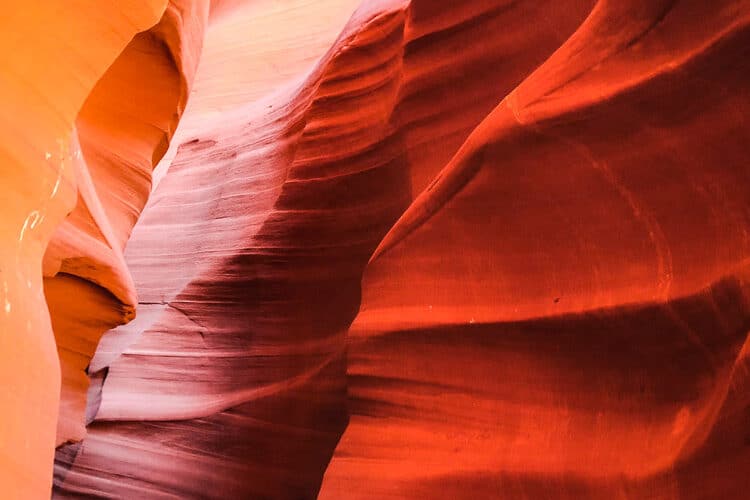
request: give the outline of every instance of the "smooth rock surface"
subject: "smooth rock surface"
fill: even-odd
[[[747,446],[748,322],[748,129],[743,115],[750,108],[749,69],[745,56],[750,35],[750,5],[746,2],[601,2],[571,38],[498,105],[474,131],[428,189],[414,202],[381,243],[364,273],[362,308],[349,333],[348,374],[350,422],[328,468],[319,498],[614,498],[742,498],[747,492],[750,450]]]
[[[0,426],[0,483],[4,498],[44,498],[49,496],[60,392],[60,365],[43,293],[42,257],[55,229],[74,206],[84,168],[74,126],[77,114],[97,81],[135,33],[147,29],[157,21],[165,6],[165,1],[120,2],[75,0],[68,2],[5,2],[0,22],[0,124],[2,131],[0,153],[0,190],[4,215],[0,219],[0,285],[2,292],[0,315],[0,407],[2,411]],[[45,276],[58,270],[45,266]]]
[[[193,0],[105,2],[75,1],[67,5],[10,6],[0,24],[2,128],[0,191],[7,199],[0,225],[0,375],[0,485],[9,498],[48,498],[55,443],[54,498],[568,498],[743,499],[750,485],[750,308],[747,264],[750,253],[750,128],[750,3],[746,0],[371,0]]]

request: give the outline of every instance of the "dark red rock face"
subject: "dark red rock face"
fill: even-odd
[[[77,119],[88,182],[79,183],[79,203],[52,240],[46,260],[62,263],[45,277],[45,290],[64,371],[53,496],[123,498],[263,498],[744,499],[750,490],[750,336],[750,1],[586,0],[436,0],[214,1],[170,1],[159,25],[136,37],[94,88]],[[134,67],[152,68],[153,85],[136,93],[144,114],[118,103],[117,93],[140,85]],[[147,192],[153,166],[162,157],[153,191]]]

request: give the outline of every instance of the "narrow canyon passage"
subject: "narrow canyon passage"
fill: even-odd
[[[747,274],[750,251],[750,0],[646,0],[129,0],[125,3],[53,0],[45,7],[12,5],[0,46],[4,48],[2,180],[7,209],[0,223],[0,259],[3,407],[7,409],[0,431],[0,486],[12,498],[86,498],[265,498],[742,499],[750,485],[750,317]],[[57,60],[54,84],[37,66]],[[37,40],[13,56],[14,39]]]

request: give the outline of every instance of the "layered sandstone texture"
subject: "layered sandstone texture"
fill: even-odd
[[[0,404],[0,483],[7,498],[62,498],[263,498],[744,499],[750,486],[750,0],[122,0],[10,3],[0,23],[0,96],[3,215],[0,219]]]

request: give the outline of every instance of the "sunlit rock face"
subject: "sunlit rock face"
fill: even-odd
[[[0,222],[0,328],[1,356],[0,484],[9,498],[59,498],[578,498],[742,499],[750,487],[750,305],[746,265],[750,254],[750,1],[554,0],[191,0],[76,2],[10,7],[1,27],[2,191],[7,206]]]
[[[79,112],[75,123],[80,146],[76,153],[82,166],[78,171],[78,198],[75,208],[57,229],[46,251],[43,264],[52,271],[45,274],[44,289],[58,346],[62,372],[62,387],[56,444],[78,441],[85,435],[86,397],[89,381],[86,371],[100,338],[107,330],[131,320],[136,315],[137,293],[122,251],[150,193],[152,169],[164,154],[185,106],[200,51],[209,4],[202,0],[174,0],[167,4],[158,23],[148,30],[136,34],[91,90]]]
[[[76,192],[85,193],[87,172],[75,126],[76,116],[98,80],[136,33],[152,26],[164,10],[164,1],[130,2],[51,1],[47,2],[6,2],[0,22],[0,124],[3,134],[0,150],[0,185],[4,212],[0,220],[0,286],[3,290],[0,305],[0,370],[2,421],[0,425],[0,485],[6,498],[43,498],[49,495],[60,389],[60,365],[43,293],[43,256],[55,230],[76,204]],[[51,276],[60,271],[59,259],[52,259],[44,268],[44,276]]]

